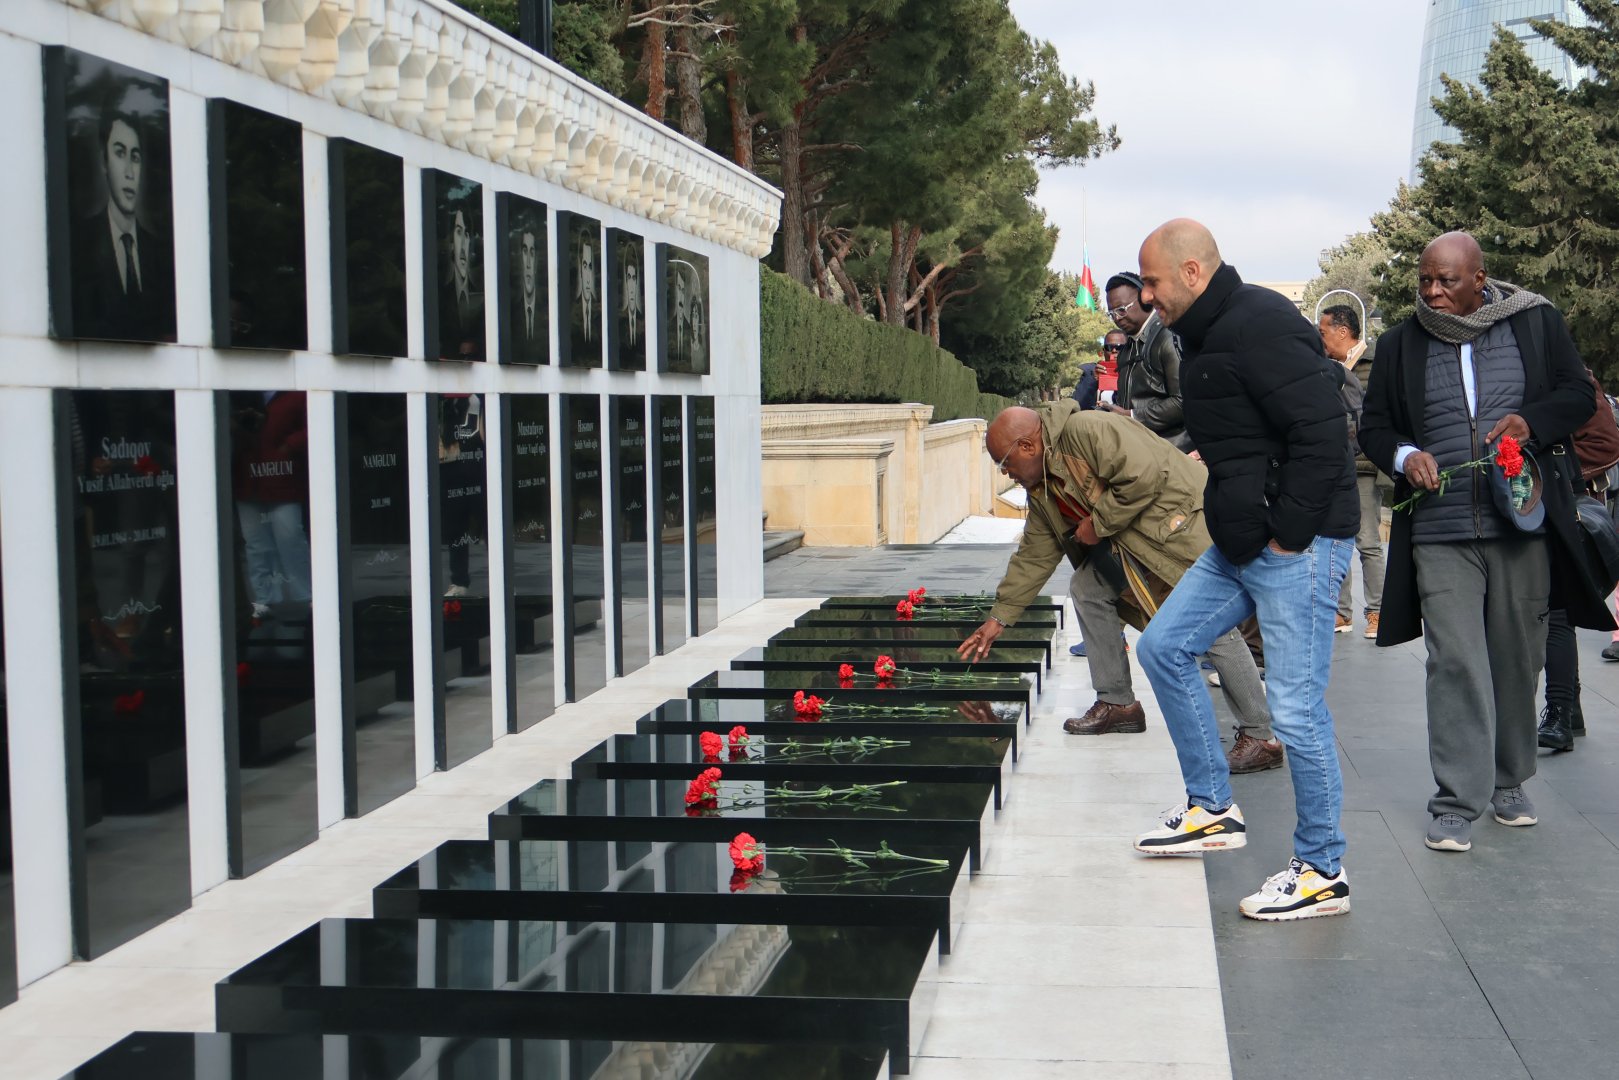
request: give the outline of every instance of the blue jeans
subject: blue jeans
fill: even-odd
[[[1256,613],[1264,636],[1268,696],[1274,734],[1286,749],[1296,800],[1295,855],[1324,874],[1337,874],[1345,845],[1341,824],[1342,785],[1332,720],[1325,701],[1333,648],[1337,599],[1355,550],[1353,539],[1315,538],[1304,552],[1282,556],[1267,548],[1249,564],[1237,566],[1211,546],[1179,581],[1138,642],[1137,656],[1151,683],[1176,748],[1189,801],[1208,810],[1224,809],[1233,802],[1228,768],[1210,698],[1199,673],[1198,659],[1216,639]]]

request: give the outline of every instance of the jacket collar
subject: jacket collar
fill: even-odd
[[[1211,278],[1204,292],[1171,327],[1192,351],[1199,351],[1209,331],[1230,297],[1243,283],[1238,273],[1231,265],[1222,263]]]
[[[1048,478],[1054,476],[1060,480],[1063,488],[1071,493],[1075,484],[1056,449],[1057,440],[1072,415],[1080,410],[1072,398],[1061,401],[1046,403],[1036,407],[1040,417],[1043,448],[1044,470]],[[1042,483],[1032,494],[1047,496],[1052,495],[1049,483]]]

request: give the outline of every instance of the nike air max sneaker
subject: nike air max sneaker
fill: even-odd
[[[1234,803],[1223,811],[1215,812],[1184,802],[1166,812],[1159,827],[1137,837],[1134,848],[1149,855],[1180,855],[1239,848],[1246,844],[1246,826],[1240,811]]]
[[[1341,868],[1336,876],[1329,877],[1294,856],[1285,870],[1268,878],[1258,891],[1240,901],[1239,910],[1244,917],[1264,921],[1288,921],[1348,913],[1350,909],[1349,890],[1346,872]]]

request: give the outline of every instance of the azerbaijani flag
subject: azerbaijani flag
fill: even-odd
[[[1083,248],[1083,266],[1080,282],[1080,289],[1076,297],[1076,305],[1085,310],[1094,311],[1099,310],[1099,295],[1093,276],[1088,253],[1088,244]]]

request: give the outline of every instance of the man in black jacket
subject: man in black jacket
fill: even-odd
[[[1425,844],[1436,851],[1469,851],[1472,823],[1490,809],[1497,823],[1530,826],[1538,820],[1520,785],[1536,772],[1536,683],[1545,658],[1548,608],[1562,608],[1577,626],[1612,629],[1600,588],[1585,575],[1572,492],[1581,471],[1567,439],[1592,415],[1596,399],[1563,319],[1543,297],[1486,276],[1480,246],[1466,233],[1448,233],[1430,243],[1418,263],[1418,313],[1381,336],[1362,417],[1359,443],[1372,463],[1396,481],[1396,505],[1421,496],[1393,516],[1378,645],[1393,646],[1423,634],[1428,653],[1427,706],[1431,764],[1437,787]],[[1527,531],[1499,508],[1490,491],[1494,471],[1456,467],[1492,457],[1503,435],[1528,445],[1541,473],[1545,523]]]
[[[1350,564],[1359,511],[1345,414],[1315,327],[1278,293],[1245,284],[1221,258],[1207,228],[1179,218],[1151,233],[1140,250],[1142,297],[1182,339],[1181,384],[1188,432],[1209,470],[1203,505],[1213,544],[1185,574],[1139,641],[1138,656],[1151,681],[1180,760],[1187,799],[1158,828],[1137,838],[1136,849],[1152,854],[1178,854],[1238,847],[1246,843],[1245,824],[1234,802],[1214,714],[1199,677],[1197,658],[1221,635],[1256,613],[1266,637],[1267,688],[1274,732],[1286,749],[1298,813],[1291,861],[1238,906],[1243,916],[1277,922],[1349,911],[1341,825],[1342,783],[1326,696],[1339,588]]]
[[[1180,384],[1181,355],[1177,338],[1163,323],[1157,312],[1141,302],[1141,279],[1135,273],[1123,272],[1112,275],[1105,284],[1109,315],[1117,327],[1129,336],[1129,349],[1119,357],[1119,382],[1113,403],[1098,406],[1133,418],[1183,451],[1194,449],[1185,431]]]

